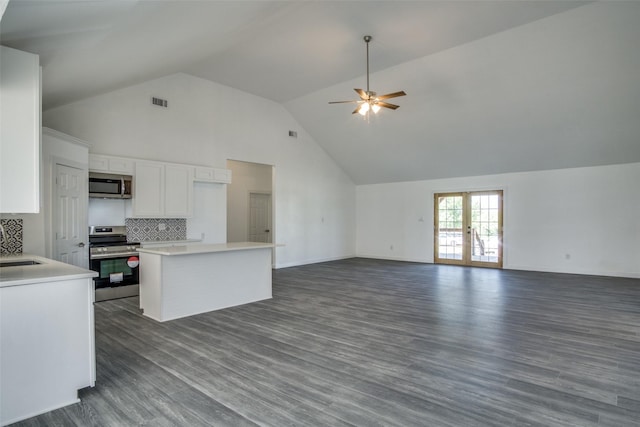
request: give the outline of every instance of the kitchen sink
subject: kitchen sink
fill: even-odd
[[[23,266],[38,265],[42,264],[41,262],[34,260],[21,260],[17,261],[0,261],[0,268],[2,267],[6,267]]]

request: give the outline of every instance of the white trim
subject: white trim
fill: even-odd
[[[308,260],[304,260],[295,262],[283,263],[275,265],[274,269],[286,268],[291,267],[307,265],[320,263],[334,261],[342,260],[347,259],[356,258],[359,256],[353,255],[347,255],[343,256]]]
[[[55,138],[61,139],[67,142],[82,146],[90,149],[93,145],[85,141],[72,136],[50,128],[46,127],[42,127],[42,133]]]

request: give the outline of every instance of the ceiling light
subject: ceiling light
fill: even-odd
[[[364,116],[370,111],[376,113],[383,107],[395,110],[400,106],[384,102],[382,100],[406,95],[405,91],[400,91],[379,96],[374,92],[369,90],[369,43],[372,39],[372,37],[368,35],[363,37],[366,44],[367,86],[367,90],[365,91],[361,89],[353,89],[357,92],[361,99],[352,101],[339,101],[329,102],[329,104],[342,103],[357,103],[361,105],[352,112],[352,114],[358,113]]]

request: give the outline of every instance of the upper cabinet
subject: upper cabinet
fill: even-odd
[[[194,181],[207,182],[230,184],[231,182],[231,170],[227,169],[220,169],[208,167],[202,167],[196,166],[194,172]]]
[[[193,216],[193,200],[194,182],[204,182],[224,184],[231,184],[231,170],[182,164],[119,157],[97,154],[89,154],[89,170],[95,172],[132,175],[134,184],[132,194],[132,216],[138,218],[185,218]]]
[[[41,85],[39,59],[38,55],[0,46],[0,126],[0,212],[9,213],[38,213],[40,209],[40,174],[41,140]]]
[[[129,175],[133,175],[134,171],[134,160],[132,159],[94,154],[90,154],[89,159],[89,170],[91,171],[109,173],[120,173]]]
[[[135,170],[133,200],[133,216],[140,218],[184,218],[193,216],[193,166],[147,161],[135,161]]]

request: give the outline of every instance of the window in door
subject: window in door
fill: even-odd
[[[495,191],[448,193],[435,194],[434,199],[435,208],[434,258],[436,263],[453,264],[502,268],[502,215],[503,193],[500,189]]]

